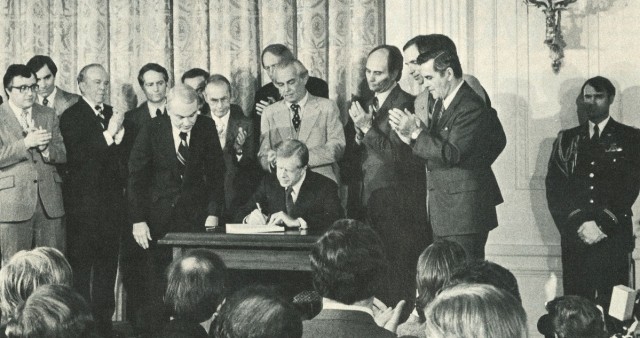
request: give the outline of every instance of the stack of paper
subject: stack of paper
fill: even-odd
[[[260,225],[238,224],[226,224],[226,234],[248,234],[265,233],[280,232],[284,232],[285,230],[284,226],[269,225]]]

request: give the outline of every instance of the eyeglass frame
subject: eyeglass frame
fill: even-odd
[[[18,90],[20,93],[24,93],[29,89],[34,93],[36,93],[39,88],[39,86],[37,83],[30,86],[26,85],[23,85],[18,87],[14,86],[10,86],[6,88],[9,90],[18,89]]]

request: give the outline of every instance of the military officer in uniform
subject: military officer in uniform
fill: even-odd
[[[546,184],[548,206],[561,236],[564,293],[583,296],[603,306],[607,314],[613,286],[620,284],[628,285],[630,264],[629,255],[633,248],[631,208],[640,190],[640,130],[621,124],[609,116],[609,108],[615,98],[615,87],[608,79],[598,76],[586,81],[582,88],[578,106],[588,116],[588,122],[572,129],[560,131],[554,145],[549,163]]]

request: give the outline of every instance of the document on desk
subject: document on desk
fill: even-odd
[[[282,226],[270,225],[260,225],[238,224],[226,224],[226,234],[250,234],[265,233],[284,232],[286,228]]]

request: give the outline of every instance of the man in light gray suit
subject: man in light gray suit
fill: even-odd
[[[29,60],[26,65],[36,77],[36,80],[39,87],[38,90],[37,103],[54,109],[58,116],[62,114],[65,110],[77,102],[80,97],[79,95],[67,92],[55,85],[55,81],[57,72],[57,67],[53,61],[49,56],[41,55],[36,55]]]
[[[258,154],[262,167],[269,172],[274,171],[276,158],[275,147],[281,142],[288,139],[296,139],[305,143],[309,150],[309,166],[311,170],[327,177],[339,184],[339,171],[337,163],[344,151],[345,143],[344,131],[339,116],[337,105],[331,100],[314,96],[309,93],[305,87],[309,77],[308,69],[298,60],[286,60],[275,66],[274,77],[274,82],[284,99],[264,108],[261,120],[261,135],[260,150]]]
[[[9,67],[3,78],[4,91],[10,99],[0,107],[0,251],[3,263],[18,251],[31,248],[32,244],[36,246],[49,246],[64,250],[64,230],[61,224],[61,218],[64,214],[61,186],[62,181],[53,164],[66,162],[66,153],[59,127],[59,122],[54,110],[34,103],[38,87],[35,74],[26,66],[13,64]]]

